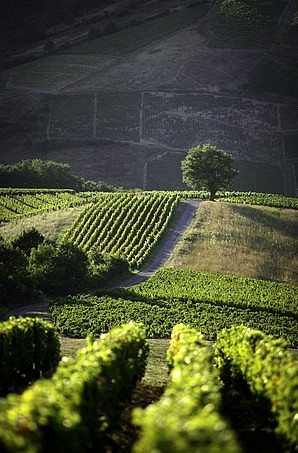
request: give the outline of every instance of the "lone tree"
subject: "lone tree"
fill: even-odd
[[[210,200],[214,202],[216,191],[226,189],[231,184],[232,180],[239,172],[232,167],[233,160],[231,155],[216,147],[209,144],[203,144],[190,148],[185,158],[181,163],[183,181],[194,190],[208,190],[210,193]]]

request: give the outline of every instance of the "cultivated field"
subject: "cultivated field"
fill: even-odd
[[[181,435],[191,452],[195,445],[201,445],[202,434],[208,444],[227,442],[230,451],[245,453],[259,445],[274,453],[296,441],[296,428],[290,430],[293,409],[286,395],[295,391],[295,373],[297,360],[287,347],[297,347],[297,284],[295,249],[297,237],[297,210],[284,207],[297,207],[297,199],[264,194],[226,192],[217,195],[232,202],[201,202],[195,219],[169,262],[170,268],[162,269],[144,283],[128,288],[121,288],[58,298],[50,303],[50,314],[44,311],[49,301],[30,308],[30,315],[53,320],[60,335],[62,354],[72,357],[61,361],[52,378],[39,380],[23,393],[3,399],[0,408],[0,419],[5,430],[0,431],[0,439],[10,452],[18,450],[18,442],[35,447],[37,441],[44,445],[44,425],[52,434],[50,441],[75,439],[75,445],[102,445],[106,451],[125,447],[128,452],[138,439],[135,449],[148,452],[166,436],[172,446]],[[141,258],[145,257],[151,239],[159,239],[161,219],[168,219],[180,196],[195,197],[199,192],[85,194],[86,207],[64,208],[59,222],[54,223],[48,237],[72,241],[84,249],[105,244],[112,253],[143,250]],[[46,225],[53,220],[54,211],[7,222],[6,241],[28,225],[40,228],[43,221]],[[163,414],[163,423],[169,423],[173,430],[159,430],[154,413],[161,413],[167,404],[167,416]],[[271,401],[283,401],[271,409],[260,408],[260,394]],[[211,256],[222,265],[221,269],[202,271]],[[18,204],[40,200],[38,192],[34,195],[20,194]],[[103,337],[103,333],[130,321],[143,322],[143,329],[131,323]],[[197,440],[184,429],[180,435],[180,425],[191,421]],[[88,337],[86,349],[77,354],[77,349],[86,345],[85,336],[91,333],[102,340],[93,344]],[[94,438],[90,429],[91,414],[95,431],[100,427],[100,433]],[[100,398],[101,424],[95,403],[99,394]],[[151,407],[142,412],[131,414],[134,407]],[[19,419],[28,421],[28,429],[24,431],[19,423]],[[60,421],[60,407],[68,421],[70,425]],[[266,380],[259,376],[258,369],[266,370]],[[227,361],[233,360],[233,367],[229,375]],[[57,196],[45,194],[44,203]],[[68,202],[79,201],[80,196],[72,199],[67,192]],[[81,428],[87,438],[76,437]],[[239,378],[237,366],[241,371],[245,384]],[[136,430],[134,423],[141,425],[141,432]],[[94,387],[93,378],[102,384]],[[88,415],[83,409],[88,400]],[[261,204],[281,206],[275,209]],[[246,391],[248,387],[252,390],[248,399]],[[48,395],[55,395],[54,405]],[[175,367],[169,376],[168,367]],[[143,379],[136,385],[136,376]],[[43,422],[37,417],[41,410]],[[180,259],[184,259],[185,267],[181,266]],[[251,200],[261,205],[250,205]],[[17,326],[12,333],[17,337]],[[42,211],[39,201],[36,209]],[[220,400],[224,409],[219,411]],[[26,312],[18,307],[18,313]],[[50,209],[59,208],[58,203]],[[13,353],[9,363],[13,364]]]

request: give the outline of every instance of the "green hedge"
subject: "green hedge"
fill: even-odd
[[[216,200],[223,202],[236,203],[267,206],[283,208],[298,209],[298,198],[290,197],[278,194],[267,193],[248,191],[247,192],[241,191],[218,191],[216,194]],[[209,199],[210,193],[206,191],[173,191],[169,193],[179,194],[181,198],[188,198]]]
[[[134,453],[148,453],[157,452],[162,453],[199,451],[213,453],[225,451],[230,453],[240,451],[234,435],[220,414],[220,397],[217,371],[212,364],[212,353],[204,343],[202,335],[195,330],[181,324],[174,327],[172,334],[170,347],[168,351],[168,359],[171,369],[171,383],[167,386],[164,394],[159,401],[143,410],[139,408],[134,411],[134,422],[141,427],[141,436],[134,446]]]
[[[50,376],[56,368],[60,359],[60,345],[58,335],[52,325],[37,318],[22,318],[16,319],[12,317],[7,321],[0,323],[0,395],[6,395],[8,392],[19,391],[33,381],[42,376]]]
[[[130,323],[114,330],[107,334],[102,336],[100,340],[93,343],[90,340],[87,347],[78,351],[76,358],[64,358],[51,379],[39,380],[21,395],[10,394],[6,399],[0,402],[0,451],[5,452],[51,452],[59,451],[75,453],[81,453],[85,451],[93,451],[103,437],[105,432],[118,418],[121,410],[129,397],[136,382],[144,373],[148,349],[143,327]]]
[[[298,443],[298,366],[297,361],[287,348],[287,343],[281,339],[274,339],[260,331],[241,326],[225,329],[219,334],[217,343],[215,348],[216,362],[221,372],[223,379],[244,380],[248,385],[251,391],[259,400],[262,405],[268,401],[271,410],[276,419],[277,426],[275,431],[282,445],[284,451],[296,451]]]

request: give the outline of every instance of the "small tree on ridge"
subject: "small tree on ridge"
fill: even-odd
[[[231,184],[232,180],[239,172],[232,167],[233,160],[231,155],[216,147],[209,144],[203,144],[190,148],[185,158],[181,163],[183,181],[194,190],[208,190],[210,193],[210,200],[214,201],[216,192],[219,190],[224,190]]]

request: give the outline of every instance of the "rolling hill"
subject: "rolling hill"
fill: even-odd
[[[186,0],[182,2],[134,2],[136,6],[120,15],[121,5],[117,6],[119,13],[89,26],[72,30],[72,38],[60,48],[61,35],[53,35],[52,40],[56,45],[54,54],[42,51],[37,60],[34,46],[23,51],[24,62],[20,51],[12,66],[13,54],[3,60],[11,66],[1,73],[0,149],[2,162],[6,163],[34,157],[55,160],[71,164],[73,170],[81,176],[129,188],[134,187],[171,190],[184,188],[181,178],[180,163],[189,147],[195,144],[207,142],[214,144],[232,153],[240,173],[234,184],[235,190],[251,190],[296,195],[298,110],[295,88],[296,49],[293,45],[295,1],[288,1],[286,5],[277,1],[274,8],[268,6],[261,11],[266,31],[261,38],[256,39],[258,27],[254,17],[240,32],[235,25],[235,34],[229,35],[224,27],[226,20],[223,16],[225,2],[200,1],[195,3]],[[95,32],[109,23],[114,23],[114,33],[96,38]],[[272,74],[280,74],[280,80],[286,80],[287,91],[278,80],[268,80],[268,70]],[[79,43],[72,41],[77,35]],[[265,87],[259,83],[266,80]]]

